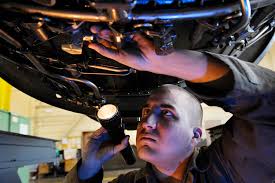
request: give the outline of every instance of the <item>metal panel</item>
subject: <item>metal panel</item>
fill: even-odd
[[[11,168],[1,169],[0,167],[0,171],[1,183],[3,182],[4,183],[21,183],[20,179],[17,173],[17,168]]]
[[[0,170],[3,169],[15,167],[22,167],[20,166],[35,164],[45,162],[54,162],[56,159],[55,144],[55,140],[40,138],[12,133],[0,131]]]

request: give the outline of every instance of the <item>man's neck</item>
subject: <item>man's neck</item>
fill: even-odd
[[[184,179],[184,175],[186,171],[189,161],[192,157],[192,155],[190,156],[184,160],[183,161],[172,164],[173,163],[162,165],[153,165],[153,168],[156,173],[157,176],[160,181],[164,180],[168,182],[168,181],[169,179],[174,181],[169,181],[170,182],[175,182],[180,181]]]

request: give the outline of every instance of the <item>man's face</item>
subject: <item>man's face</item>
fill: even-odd
[[[188,107],[188,103],[191,101],[188,95],[185,95],[176,90],[166,90],[155,93],[151,96],[144,107],[142,111],[142,119],[137,129],[137,136],[136,141],[138,156],[142,159],[153,164],[163,161],[164,163],[175,160],[183,160],[188,157],[193,150],[192,141],[193,134],[193,130],[190,126],[187,115],[188,115],[188,110],[184,110]]]

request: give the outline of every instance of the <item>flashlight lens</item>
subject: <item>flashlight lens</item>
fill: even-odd
[[[103,120],[107,120],[110,119],[115,116],[118,111],[117,107],[116,106],[111,104],[107,104],[107,105],[102,106],[98,111],[97,115],[99,119]]]

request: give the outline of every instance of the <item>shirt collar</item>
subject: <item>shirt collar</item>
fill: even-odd
[[[190,175],[189,176],[190,172],[192,175],[192,171],[197,171],[201,173],[204,173],[209,167],[209,161],[207,156],[205,156],[205,153],[201,153],[205,151],[205,148],[202,147],[201,149],[196,148],[193,153],[191,158],[188,164],[186,173],[185,177],[189,177]],[[156,183],[158,182],[157,177],[153,169],[152,164],[148,163],[146,163],[146,167],[141,170],[142,171],[140,175],[140,176],[137,177],[137,183],[142,182],[152,183]]]
[[[193,170],[197,171],[201,173],[203,173],[207,171],[209,167],[209,159],[207,155],[206,149],[208,149],[205,147],[200,147],[202,148],[197,148],[195,149],[193,154],[192,157],[190,164],[188,167],[188,171],[192,171]]]

